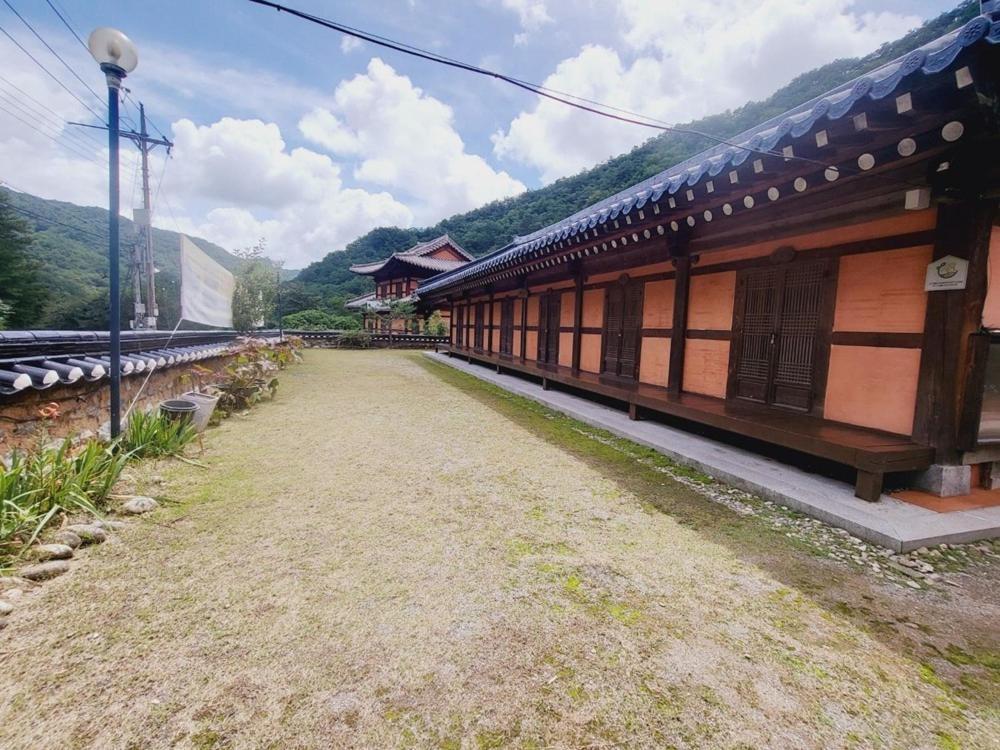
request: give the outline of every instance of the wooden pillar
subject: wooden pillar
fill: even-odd
[[[669,394],[679,394],[683,386],[683,375],[685,348],[691,260],[685,249],[684,253],[675,258],[676,270],[675,288],[668,379],[667,384]]]
[[[969,200],[939,205],[933,256],[935,260],[950,254],[969,261],[967,287],[962,290],[929,292],[926,313],[913,431],[913,440],[935,448],[935,463],[957,463],[959,456],[959,419],[964,410],[967,383],[977,383],[979,373],[967,373],[963,365],[969,361],[971,337],[980,327],[988,280],[988,250],[997,206],[995,200]]]
[[[578,377],[580,370],[582,336],[581,331],[582,327],[584,274],[582,265],[578,264],[575,270],[575,284],[572,355],[572,374]]]
[[[455,306],[453,300],[449,300],[449,347],[453,346],[455,342]]]
[[[487,346],[487,353],[492,356],[493,352],[493,339],[494,317],[494,293],[491,288],[488,299],[489,310],[488,319],[488,328],[487,333],[488,337]]]
[[[526,356],[527,312],[528,292],[526,283],[523,292],[520,296],[521,302],[521,307],[520,356],[520,360],[523,365],[526,361]]]

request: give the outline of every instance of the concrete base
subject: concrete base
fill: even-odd
[[[496,373],[490,368],[427,352],[429,358],[486,381],[578,420],[655,450],[682,465],[691,467],[730,485],[809,515],[870,542],[901,552],[941,543],[966,543],[1000,536],[1000,507],[939,513],[884,495],[874,504],[854,498],[852,485],[802,470],[746,450],[651,421],[632,421],[626,413],[559,390],[543,391],[540,385],[520,377]]]
[[[965,465],[948,465],[934,464],[926,470],[915,474],[913,482],[916,488],[941,497],[951,497],[970,494],[971,488],[971,466]]]

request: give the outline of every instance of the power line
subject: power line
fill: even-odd
[[[62,125],[67,123],[64,117],[2,75],[0,75],[0,83],[5,84],[19,93],[22,97],[22,101],[27,100],[33,103],[34,108],[39,111],[39,116],[46,117],[42,110],[49,113],[49,118],[57,121]],[[68,135],[77,135],[82,139],[84,134],[90,136],[90,131],[78,131],[67,129],[62,132]],[[102,145],[99,140],[91,136],[89,140],[82,141],[92,148],[94,144]]]
[[[32,33],[66,68],[99,102],[103,103],[103,98],[95,92],[93,88],[77,73],[75,69],[66,62],[59,54],[12,5],[9,0],[3,0],[4,4],[17,16]]]
[[[46,0],[48,5],[85,50],[89,53],[89,47],[78,34],[62,12],[56,7],[51,0]]]
[[[27,113],[31,117],[57,131],[58,135],[76,139],[70,142],[83,148],[92,149],[99,145],[98,141],[86,138],[80,131],[64,128],[65,121],[56,115],[43,112],[44,106],[29,97],[20,97],[0,87],[0,97]],[[7,83],[16,89],[15,87],[0,76],[0,83]]]
[[[92,161],[96,164],[100,164],[93,156],[84,153],[73,148],[72,144],[60,140],[39,128],[36,124],[1,106],[0,111],[10,116],[19,121],[30,129],[51,140],[58,145],[71,151],[77,155]]]
[[[50,71],[4,28],[0,25],[0,31],[23,52],[40,68],[61,87],[96,117],[99,121],[103,122],[102,116],[100,115],[70,89],[57,77]]]
[[[59,137],[70,134],[61,129],[61,123],[54,126],[50,120],[41,117],[26,104],[14,97],[5,90],[0,89],[0,102],[3,102],[9,106],[13,106],[23,114],[32,120],[35,128],[47,134],[48,132],[41,129],[40,125],[54,131],[54,137]],[[66,145],[73,146],[79,148],[88,148],[92,147],[92,143],[88,141],[83,142],[67,139]],[[88,152],[88,158],[93,157]]]
[[[8,202],[5,207],[9,209],[40,221],[60,226],[91,237],[102,242],[106,241],[106,238],[82,227],[69,224],[37,213],[12,204]],[[0,179],[0,184],[5,184],[11,188],[14,188],[10,183]],[[16,192],[25,192],[18,189]]]
[[[248,0],[252,3],[277,10],[326,28],[389,49],[432,62],[502,81],[545,98],[613,120],[675,134],[696,136],[723,145],[762,155],[781,157],[786,160],[812,164],[841,173],[843,169],[823,161],[795,155],[789,156],[773,150],[756,148],[691,128],[673,126],[651,117],[575,95],[566,93],[436,53],[382,36],[355,28],[269,0]],[[871,175],[887,182],[913,187],[914,183],[881,175]],[[625,116],[613,114],[606,109],[629,115]],[[860,174],[862,170],[858,168],[855,173]]]

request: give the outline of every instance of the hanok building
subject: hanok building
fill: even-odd
[[[372,263],[351,266],[350,270],[356,274],[373,277],[376,287],[374,291],[349,300],[345,307],[362,312],[364,330],[388,332],[391,325],[393,332],[421,333],[424,315],[430,315],[433,311],[427,310],[410,318],[389,319],[390,302],[414,301],[414,294],[420,281],[441,273],[454,270],[468,263],[473,257],[446,234],[435,239],[415,245],[407,250],[394,253],[387,259]],[[440,310],[443,318],[448,324],[449,308]]]
[[[882,493],[884,476],[941,494],[958,494],[1000,458],[1000,413],[990,396],[1000,384],[1000,308],[1000,234],[997,223],[1000,28],[990,3],[982,14],[959,30],[689,159],[666,171],[474,261],[421,283],[419,299],[432,306],[451,306],[450,352],[481,363],[618,400],[633,418],[649,415],[817,463],[816,457],[856,470],[855,495],[873,502]]]

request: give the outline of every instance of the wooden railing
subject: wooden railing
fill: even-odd
[[[304,330],[284,330],[285,335],[298,337],[315,346],[328,346],[336,348],[397,348],[434,349],[448,343],[448,337],[422,334],[355,331],[331,330],[320,331]]]

